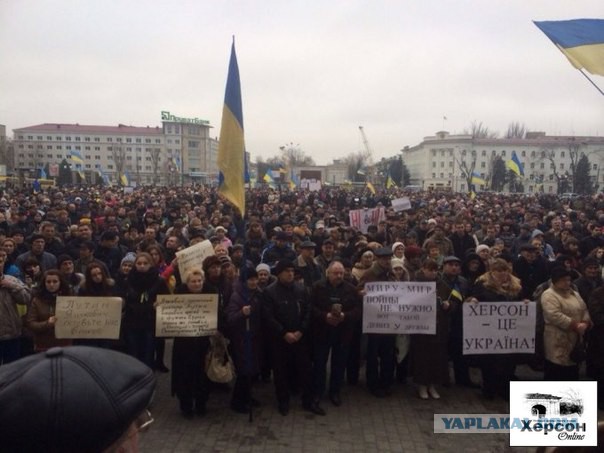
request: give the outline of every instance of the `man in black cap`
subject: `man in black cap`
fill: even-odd
[[[122,253],[118,246],[119,237],[114,231],[105,231],[101,236],[99,245],[94,252],[94,257],[105,264],[111,276],[115,278],[117,275],[122,259]]]
[[[530,244],[523,244],[520,248],[520,255],[513,264],[513,272],[520,278],[522,285],[521,299],[533,300],[533,294],[538,286],[549,279],[548,265],[547,261],[538,251],[537,247]]]
[[[449,335],[449,354],[453,362],[454,368],[455,383],[458,385],[473,388],[478,388],[479,386],[471,381],[469,373],[469,367],[466,359],[463,355],[463,316],[462,303],[469,294],[469,284],[467,280],[461,276],[461,260],[455,256],[448,256],[443,259],[443,268],[442,273],[437,280],[437,296],[441,301],[449,303],[453,308],[451,315],[451,325]]]
[[[296,254],[289,244],[292,238],[291,235],[283,231],[280,231],[276,233],[274,244],[265,250],[262,255],[262,262],[267,264],[273,268],[277,262],[282,260],[293,261],[296,259]]]
[[[393,382],[396,358],[395,357],[396,335],[392,334],[368,334],[366,374],[367,387],[372,394],[377,397],[384,397],[389,395],[391,386]],[[364,287],[365,283],[377,281],[383,282],[396,280],[391,270],[391,260],[393,253],[390,247],[383,247],[375,250],[374,253],[376,259],[373,264],[365,273],[360,281],[360,285]]]
[[[137,451],[138,433],[148,428],[153,419],[147,410],[154,392],[156,382],[153,371],[136,359],[118,352],[99,348],[77,346],[66,348],[54,348],[0,367],[0,438],[2,442],[0,449],[5,452],[40,452],[44,451],[65,452]]]
[[[299,272],[303,279],[305,286],[309,292],[312,288],[313,284],[324,278],[322,270],[315,261],[314,257],[316,246],[315,242],[305,241],[299,245],[300,252],[294,263],[297,272]]]
[[[532,228],[528,223],[523,223],[525,224],[521,224],[520,229],[519,235],[515,238],[512,244],[511,251],[512,254],[515,258],[520,252],[521,246],[529,243],[531,238]]]
[[[575,280],[574,283],[582,299],[586,302],[588,301],[592,292],[596,289],[604,285],[600,264],[597,258],[593,257],[587,257],[582,264],[582,276]]]
[[[271,349],[271,362],[273,367],[274,381],[279,411],[283,415],[287,415],[289,411],[290,390],[288,381],[290,374],[298,379],[303,392],[302,399],[304,409],[319,415],[325,415],[324,411],[320,406],[312,391],[312,367],[307,336],[311,311],[307,293],[303,286],[294,283],[294,265],[292,261],[282,260],[276,264],[274,272],[278,280],[267,287],[263,293],[263,314],[270,338],[269,342]]]
[[[335,243],[332,239],[328,238],[323,241],[321,247],[321,253],[315,260],[322,270],[323,276],[325,272],[330,263],[336,258],[336,254]]]
[[[57,268],[57,261],[55,256],[45,251],[45,240],[43,236],[36,233],[30,237],[31,248],[29,252],[24,253],[18,256],[16,260],[16,265],[21,268],[23,268],[24,264],[32,257],[36,258],[40,263],[42,272],[47,270]]]

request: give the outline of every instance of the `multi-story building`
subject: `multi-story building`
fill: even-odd
[[[216,163],[217,141],[209,137],[210,123],[202,120],[175,117],[168,112],[162,112],[162,127],[108,126],[46,123],[14,130],[14,173],[26,176],[38,176],[41,168],[49,172],[48,177],[58,176],[58,170],[61,165],[69,166],[75,182],[84,182],[76,174],[83,176],[86,182],[99,182],[101,175],[106,175],[112,183],[117,183],[123,174],[133,184],[175,184],[193,181],[207,183],[216,178]]]
[[[404,161],[410,173],[411,180],[410,184],[425,188],[445,189],[460,192],[469,191],[467,171],[472,171],[488,182],[492,173],[494,160],[499,157],[505,162],[509,161],[515,153],[524,170],[524,175],[520,180],[526,193],[534,192],[557,193],[559,181],[565,178],[570,178],[572,167],[582,155],[586,155],[590,163],[590,176],[595,187],[603,187],[604,175],[604,137],[572,136],[548,136],[543,132],[528,132],[524,138],[474,138],[470,135],[451,135],[445,131],[441,131],[432,136],[428,136],[419,144],[402,150]],[[474,185],[477,191],[488,189],[488,185]]]

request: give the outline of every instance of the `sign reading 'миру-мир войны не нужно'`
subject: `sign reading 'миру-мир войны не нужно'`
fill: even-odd
[[[437,303],[435,282],[372,282],[365,285],[366,294],[363,299],[363,333],[389,334],[427,334],[434,335],[436,331],[436,321]]]

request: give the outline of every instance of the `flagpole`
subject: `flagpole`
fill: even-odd
[[[598,87],[592,79],[581,69],[579,69],[579,71],[593,86],[597,89],[600,94],[604,96],[604,91]]]

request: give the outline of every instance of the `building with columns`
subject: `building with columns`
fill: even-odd
[[[524,138],[474,138],[470,135],[452,135],[446,131],[439,131],[433,136],[427,136],[420,144],[402,149],[404,161],[410,173],[410,185],[417,185],[425,189],[431,188],[467,192],[469,189],[464,169],[474,167],[474,172],[487,182],[491,177],[494,159],[500,157],[505,161],[510,160],[515,152],[524,169],[524,177],[521,182],[526,193],[534,192],[557,193],[558,179],[568,176],[572,163],[577,161],[583,154],[587,155],[591,166],[590,173],[594,187],[604,188],[604,137],[582,136],[548,136],[543,132],[528,132]],[[488,185],[475,185],[475,191],[487,190]]]

